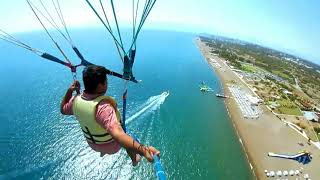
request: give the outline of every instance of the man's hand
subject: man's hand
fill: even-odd
[[[160,151],[155,148],[151,146],[146,146],[148,147],[142,147],[144,148],[143,152],[143,156],[150,162],[153,162],[153,155],[161,156],[160,155]]]
[[[79,81],[75,80],[71,86],[70,85],[69,90],[73,92],[74,91],[76,91],[78,95],[79,93],[80,95],[80,85]]]
[[[79,81],[74,81],[71,86],[70,86],[65,94],[65,95],[60,105],[60,112],[65,115],[67,115],[64,111],[63,109],[64,107],[69,101],[72,97],[73,90],[74,91],[76,91],[78,95],[79,93],[80,95],[80,85]]]
[[[149,162],[153,162],[153,155],[161,156],[160,155],[160,151],[155,148],[151,146],[145,146],[136,141],[130,136],[125,133],[122,128],[120,124],[118,122],[118,125],[111,129],[108,129],[108,131],[115,141],[116,141],[123,147],[128,150],[133,151],[145,157]]]

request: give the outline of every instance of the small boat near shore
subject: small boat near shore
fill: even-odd
[[[213,92],[213,89],[206,85],[205,82],[201,82],[201,84],[199,86],[201,92]]]
[[[216,97],[222,98],[226,98],[228,97],[222,94],[216,94]]]

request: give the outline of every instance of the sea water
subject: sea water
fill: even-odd
[[[209,66],[195,44],[196,35],[177,32],[146,30],[141,32],[137,45],[137,53],[133,72],[137,80],[141,80],[139,84],[128,83],[127,125],[129,132],[135,135],[144,144],[153,146],[161,150],[161,161],[168,179],[251,179],[252,177],[247,161],[227,113],[223,100],[215,97],[214,92],[221,92],[222,88],[218,78]],[[59,107],[65,92],[73,80],[69,69],[59,64],[45,60],[28,51],[1,41],[0,46],[0,124],[0,179],[156,179],[152,165],[143,159],[137,167],[132,167],[130,159],[123,150],[114,155],[107,155],[102,158],[95,152],[89,148],[74,117],[60,115]],[[71,35],[75,44],[87,60],[93,63],[105,66],[118,72],[122,71],[122,63],[112,40],[104,29],[89,29],[71,29]],[[62,57],[43,31],[15,34],[16,37],[32,46],[57,56]],[[108,95],[115,97],[118,102],[120,111],[122,106],[122,94],[125,88],[125,83],[120,79],[109,76]],[[73,63],[80,63],[65,41],[55,34],[54,36],[66,52]],[[203,81],[215,91],[204,93],[199,91],[199,85]],[[81,80],[81,67],[77,73],[77,78]]]

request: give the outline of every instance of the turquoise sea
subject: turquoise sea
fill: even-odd
[[[208,65],[195,44],[196,35],[177,32],[146,30],[141,33],[139,38],[134,73],[137,79],[143,80],[138,84],[129,83],[128,106],[128,125],[129,131],[135,134],[142,143],[155,146],[161,151],[161,160],[168,179],[230,179],[241,180],[252,179],[252,174],[238,139],[234,131],[223,101],[215,97],[215,93],[222,91],[220,81]],[[59,107],[62,98],[66,90],[72,82],[72,77],[69,70],[59,64],[44,60],[34,54],[7,43],[0,41],[0,138],[0,179],[155,179],[152,165],[144,159],[137,167],[132,167],[129,159],[123,150],[116,154],[100,158],[99,154],[90,149],[87,145],[75,119],[60,114]],[[105,66],[120,72],[123,67],[113,43],[104,29],[71,29],[71,35],[76,45],[86,58],[93,63]],[[58,55],[52,43],[43,31],[15,34],[16,37],[39,49]],[[109,87],[108,94],[115,97],[118,101],[121,109],[121,95],[125,84],[119,79],[109,76]],[[199,85],[203,80],[216,92],[204,93],[199,92]],[[73,63],[79,62],[65,42],[63,46]],[[77,76],[81,80],[81,68]],[[167,97],[165,92],[170,92]]]

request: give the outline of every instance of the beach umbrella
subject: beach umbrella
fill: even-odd
[[[277,171],[276,175],[277,173],[277,176],[281,177],[282,175],[282,171]]]
[[[304,179],[309,179],[309,175],[307,174],[305,174],[304,177]]]
[[[294,171],[292,170],[290,170],[289,173],[292,177],[294,175]]]
[[[267,177],[270,177],[270,173],[268,171],[266,174]]]
[[[286,171],[283,171],[283,175],[286,176],[288,176],[288,171],[284,170]]]
[[[298,171],[297,169],[295,172],[295,175],[299,175],[300,173],[299,169]]]
[[[273,177],[275,176],[275,172],[274,171],[270,171],[270,176]]]

